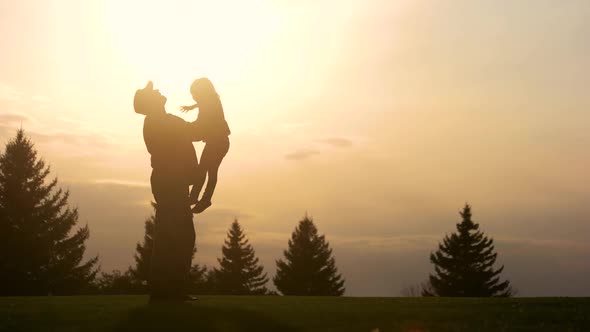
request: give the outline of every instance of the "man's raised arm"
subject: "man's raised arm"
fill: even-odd
[[[173,125],[174,129],[178,131],[178,133],[183,135],[193,142],[202,141],[204,136],[202,128],[194,123],[188,122],[179,117],[174,115],[169,114],[167,115],[172,119],[170,120]]]

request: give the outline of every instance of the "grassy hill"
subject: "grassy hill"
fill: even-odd
[[[194,331],[419,331],[590,331],[590,298],[461,299],[417,298],[345,298],[305,297],[244,297],[202,296],[199,301],[174,305],[147,305],[147,296],[79,296],[75,297],[16,297],[0,298],[0,331],[18,332],[23,331]]]

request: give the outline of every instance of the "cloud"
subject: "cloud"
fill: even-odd
[[[289,160],[302,160],[307,159],[311,157],[320,153],[318,150],[300,150],[286,155],[285,158]]]
[[[11,86],[6,83],[2,82],[0,82],[0,100],[17,101],[21,99],[23,95],[23,93],[19,91],[18,91]]]
[[[584,251],[590,254],[590,244],[585,241],[581,241],[562,239],[546,239],[510,237],[501,237],[497,240],[507,246],[509,246],[513,249],[521,249],[523,248],[530,249],[534,247],[548,249],[546,250],[569,252]]]
[[[75,145],[81,145],[102,148],[107,148],[112,146],[116,140],[108,135],[100,133],[85,133],[67,130],[55,130],[55,128],[50,129],[31,115],[19,112],[0,112],[0,137],[5,138],[16,136],[16,132],[21,126],[25,129],[25,134],[31,137],[35,143],[48,143],[57,142]],[[64,128],[67,126],[72,127],[72,122],[67,122],[65,126],[59,126]],[[80,122],[75,128],[80,128]]]
[[[27,123],[34,122],[34,119],[30,116],[26,114],[22,113],[14,112],[4,112],[0,113],[0,126],[4,126],[9,127],[17,126],[23,123]]]
[[[111,146],[111,139],[105,135],[99,134],[90,135],[88,134],[80,134],[71,132],[67,132],[59,131],[61,132],[48,133],[32,132],[31,134],[34,138],[40,142],[60,142],[77,145],[89,145],[89,146],[105,148]]]
[[[436,247],[436,245],[441,238],[441,235],[425,234],[419,234],[415,235],[376,236],[352,236],[334,235],[329,238],[330,242],[338,246],[350,248],[356,248],[360,250],[369,250],[383,252],[429,251]]]
[[[286,155],[285,156],[286,159],[296,161],[308,159],[312,157],[320,154],[323,149],[319,148],[308,148],[306,149],[300,149]],[[322,143],[329,146],[333,148],[347,148],[352,147],[353,143],[350,139],[335,137],[330,138],[320,139],[315,140],[316,143]],[[312,143],[312,145],[318,145],[313,143]]]
[[[103,206],[129,207],[135,205],[137,201],[147,201],[146,206],[149,207],[149,200],[151,197],[151,191],[148,184],[139,182],[125,181],[121,181],[108,179],[106,180],[98,180],[78,181],[64,180],[64,185],[70,188],[74,196],[81,197],[83,201],[98,208],[92,210],[93,212],[108,213],[116,213],[113,211],[103,211]]]
[[[150,184],[146,182],[140,182],[124,180],[110,179],[99,179],[92,182],[98,185],[111,185],[118,186],[135,187],[146,188],[150,187]]]
[[[35,95],[31,97],[31,99],[32,101],[40,103],[44,103],[44,104],[52,102],[52,99],[47,96],[41,95]]]
[[[344,148],[351,147],[354,143],[350,140],[345,138],[341,138],[333,137],[335,138],[331,138],[321,139],[317,141],[323,143],[324,143],[336,148]]]
[[[250,219],[254,217],[253,215],[235,209],[223,207],[219,207],[213,206],[208,211],[207,217],[216,219],[221,220],[229,220],[233,221],[235,219],[241,220]]]
[[[311,127],[311,123],[307,122],[289,122],[285,123],[281,123],[278,127],[279,131],[285,134],[289,134],[301,131]]]

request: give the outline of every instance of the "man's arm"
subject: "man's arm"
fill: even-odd
[[[204,137],[203,136],[203,130],[199,127],[195,121],[195,123],[187,122],[181,118],[174,115],[168,114],[171,123],[174,130],[180,134],[186,137],[193,142],[202,141]]]

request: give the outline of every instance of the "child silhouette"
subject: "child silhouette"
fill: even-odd
[[[195,213],[200,213],[212,205],[211,200],[216,186],[219,168],[222,161],[229,149],[229,136],[231,132],[225,119],[223,109],[220,98],[211,82],[208,78],[199,78],[192,83],[190,90],[192,96],[196,104],[189,106],[181,106],[181,112],[187,112],[199,107],[199,113],[197,119],[193,123],[195,131],[201,133],[205,145],[198,168],[197,169],[190,194],[190,198],[191,204],[195,204],[192,210]],[[203,196],[199,199],[206,177],[207,177],[207,184]]]

